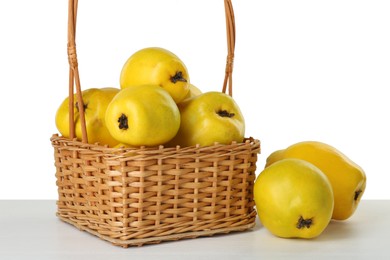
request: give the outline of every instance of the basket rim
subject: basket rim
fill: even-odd
[[[252,137],[246,138],[240,143],[234,141],[230,144],[221,144],[216,142],[212,145],[206,146],[202,146],[198,145],[182,147],[178,145],[174,147],[166,147],[163,145],[154,146],[124,147],[110,147],[107,145],[103,145],[99,143],[85,143],[81,141],[76,138],[72,139],[63,136],[57,133],[56,133],[51,136],[50,140],[52,143],[59,142],[70,143],[75,146],[89,150],[94,151],[103,151],[108,154],[123,155],[131,153],[138,153],[146,155],[148,154],[152,154],[157,151],[158,152],[170,152],[174,153],[181,152],[191,151],[195,150],[199,152],[215,151],[226,150],[232,150],[246,146],[250,146],[257,150],[256,153],[260,154],[260,140]]]

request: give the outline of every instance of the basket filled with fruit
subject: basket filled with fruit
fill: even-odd
[[[228,50],[225,78],[221,92],[215,91],[202,93],[200,89],[190,83],[186,66],[174,53],[163,48],[149,47],[137,51],[127,59],[120,74],[120,88],[81,89],[75,40],[77,0],[69,0],[68,40],[69,78],[69,95],[58,108],[56,116],[56,125],[60,133],[50,137],[54,152],[58,193],[57,216],[62,220],[114,244],[125,247],[152,243],[247,230],[255,225],[256,214],[253,193],[257,157],[260,152],[260,140],[245,137],[245,121],[238,105],[232,97],[232,75],[235,35],[234,15],[231,0],[224,0],[226,15]]]

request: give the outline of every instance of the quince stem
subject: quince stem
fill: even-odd
[[[179,72],[175,72],[177,73],[169,79],[171,79],[171,82],[175,83],[179,81],[182,82],[187,82],[187,80],[183,77],[183,73],[181,71],[177,71]]]
[[[305,228],[306,226],[306,228],[310,228],[313,222],[311,217],[311,219],[304,219],[301,215],[299,219],[296,227],[299,229]]]
[[[355,202],[357,200],[362,192],[362,190],[357,190],[358,191],[355,191],[354,198]]]
[[[79,108],[78,101],[75,102],[75,107],[78,112],[79,112]],[[88,104],[87,103],[83,103],[84,112],[87,108],[88,106]]]
[[[227,117],[231,118],[234,117],[235,114],[234,113],[230,113],[226,110],[220,110],[216,113],[220,116],[223,117]]]
[[[118,118],[119,128],[120,129],[128,130],[127,129],[129,128],[128,123],[128,117],[124,114],[120,114],[122,115]]]

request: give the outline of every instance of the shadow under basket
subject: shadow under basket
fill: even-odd
[[[55,135],[51,139],[54,150],[58,192],[57,215],[60,219],[116,245],[124,247],[156,243],[166,241],[247,230],[255,225],[256,213],[254,206],[253,193],[257,156],[260,151],[260,141],[251,138],[242,143],[233,143],[229,145],[216,144],[212,146],[202,147],[197,146],[180,148],[149,147],[133,148],[110,148],[96,144],[89,144]]]

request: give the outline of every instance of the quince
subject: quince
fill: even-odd
[[[365,190],[366,184],[366,176],[364,170],[345,155],[335,148],[325,143],[314,141],[305,141],[294,144],[283,150],[279,150],[273,153],[267,158],[266,167],[282,159],[289,158],[295,158],[307,161],[318,167],[328,178],[332,185],[335,201],[334,210],[332,218],[338,220],[344,220],[350,217],[355,211]]]
[[[303,160],[297,159],[283,159],[266,168],[260,173],[255,182],[254,189],[254,197],[258,214],[261,222],[271,233],[277,236],[285,238],[313,238],[318,236],[323,232],[330,222],[334,205],[334,198],[331,185],[325,174],[318,168],[312,164]]]
[[[108,106],[106,111],[105,118],[108,130],[114,138],[123,144],[133,146],[153,146],[163,144],[172,139],[176,134],[180,125],[180,114],[177,105],[167,91],[156,85],[143,85],[140,86],[122,89],[113,99]]]
[[[230,144],[234,141],[239,142],[243,142],[245,131],[245,125],[244,118],[239,107],[232,97],[221,92],[215,92],[211,91],[199,95],[186,100],[178,104],[181,115],[181,123],[180,128],[176,136],[168,145],[172,146],[176,145],[185,146],[192,146],[198,144],[201,146],[213,145],[215,143],[226,144]]]
[[[187,69],[184,63],[173,53],[165,49],[156,47],[148,47],[150,48],[145,48],[138,51],[128,58],[122,69],[120,77],[120,85],[122,89],[142,85],[155,85],[160,86],[166,90],[172,97],[177,104],[185,98],[189,90],[189,77]]]
[[[119,91],[119,89],[113,88],[90,88],[82,91],[85,115],[86,127],[89,143],[101,143],[112,147],[120,143],[111,136],[106,126],[105,117],[106,108],[113,98]],[[56,114],[55,120],[57,128],[64,137],[69,137],[69,98],[66,98],[59,107]],[[80,117],[78,109],[77,98],[75,93],[74,98],[74,108],[75,130],[76,137],[81,141],[82,135]]]

